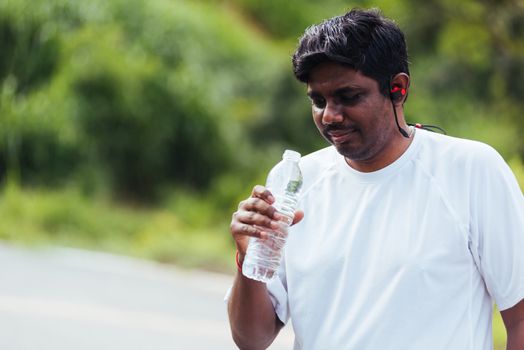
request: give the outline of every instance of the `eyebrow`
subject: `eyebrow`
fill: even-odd
[[[359,91],[363,89],[361,87],[353,86],[344,86],[346,87],[342,87],[334,91],[335,92],[331,95],[337,96],[335,95],[341,95],[350,92]],[[307,96],[311,98],[314,97],[322,95],[313,90],[311,91],[307,91]]]

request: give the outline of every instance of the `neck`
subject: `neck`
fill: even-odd
[[[398,130],[395,131],[395,135],[390,143],[384,147],[382,151],[378,152],[376,156],[370,159],[362,160],[354,160],[345,158],[346,163],[355,170],[362,172],[371,172],[379,170],[395,162],[408,148],[414,137],[414,128],[407,125],[403,119],[401,124],[401,127],[409,134],[409,138],[404,137]]]

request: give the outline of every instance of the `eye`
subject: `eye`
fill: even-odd
[[[349,95],[342,95],[340,98],[340,102],[343,104],[347,105],[351,105],[356,103],[361,99],[363,95],[360,93],[355,93],[357,94]]]
[[[316,97],[312,97],[314,98],[310,98],[312,105],[316,108],[322,109],[325,108],[326,104],[326,103],[325,99]]]

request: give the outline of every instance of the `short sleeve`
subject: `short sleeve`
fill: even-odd
[[[498,153],[490,147],[486,147],[472,168],[472,185],[470,194],[471,212],[470,230],[472,247],[472,251],[489,293],[495,301],[500,310],[504,310],[513,306],[524,298],[524,198],[514,175],[509,167]]]
[[[285,266],[285,253],[283,257],[279,268],[277,277],[273,279],[267,283],[267,287],[269,295],[276,313],[281,322],[285,324],[287,323],[290,317],[289,313],[289,309],[287,287],[286,279]]]

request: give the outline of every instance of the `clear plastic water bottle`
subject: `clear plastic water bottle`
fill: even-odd
[[[251,236],[242,268],[243,274],[248,278],[267,283],[272,279],[276,277],[282,255],[283,248],[287,238],[288,232],[288,228],[292,223],[298,200],[298,195],[303,183],[302,174],[299,167],[300,153],[290,150],[286,150],[283,155],[281,162],[274,167],[268,176],[266,186],[275,198],[273,206],[282,216],[279,228],[270,232],[267,239],[261,239]]]

